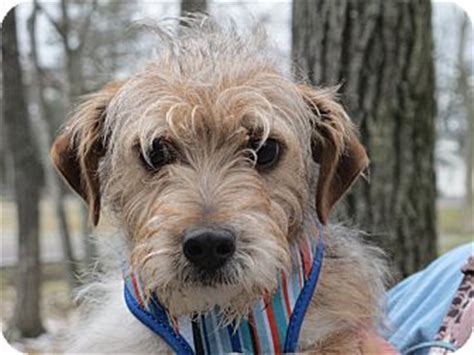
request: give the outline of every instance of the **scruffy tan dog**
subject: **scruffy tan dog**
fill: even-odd
[[[384,291],[385,266],[380,251],[360,241],[356,232],[337,226],[327,225],[330,210],[368,165],[368,159],[344,110],[335,100],[333,90],[316,89],[293,80],[283,73],[261,30],[245,37],[232,28],[219,27],[209,19],[192,20],[175,35],[158,27],[161,43],[158,58],[140,72],[126,80],[114,82],[85,99],[55,142],[51,152],[54,164],[70,185],[88,204],[93,224],[98,223],[101,210],[106,211],[123,236],[131,268],[140,275],[146,295],[156,294],[171,316],[200,314],[215,306],[225,309],[228,319],[245,318],[246,313],[259,297],[276,289],[278,272],[291,267],[290,248],[312,223],[310,218],[317,215],[324,227],[326,249],[320,279],[303,323],[297,350],[318,353],[356,354],[377,351],[363,334],[375,328]],[[171,351],[167,344],[132,315],[123,301],[123,283],[119,274],[106,277],[97,285],[104,291],[81,325],[74,329],[73,352],[124,353],[159,353]]]

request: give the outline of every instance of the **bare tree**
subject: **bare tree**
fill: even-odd
[[[36,141],[31,129],[26,104],[26,95],[22,80],[23,76],[19,58],[15,12],[12,8],[3,21],[3,43],[2,52],[3,56],[2,69],[4,84],[7,89],[3,91],[4,119],[7,144],[13,163],[15,197],[17,205],[18,237],[18,262],[17,266],[15,310],[10,329],[10,334],[26,337],[36,337],[44,331],[40,315],[41,289],[41,273],[39,235],[39,209],[40,191],[43,178],[42,166],[38,154]]]
[[[34,1],[32,12],[28,20],[28,27],[30,46],[31,51],[30,55],[33,66],[32,70],[33,82],[31,86],[32,90],[32,96],[36,102],[39,127],[37,136],[40,141],[40,149],[44,166],[46,181],[48,189],[52,194],[59,234],[65,259],[69,282],[72,289],[76,284],[76,278],[77,272],[76,261],[74,257],[65,208],[64,194],[57,176],[51,168],[49,157],[49,148],[51,144],[51,133],[55,131],[56,127],[51,110],[45,97],[46,83],[45,85],[44,71],[40,64],[37,42],[37,29],[36,25],[39,8],[37,1]]]
[[[361,136],[371,158],[370,183],[358,183],[339,209],[341,215],[371,233],[370,237],[385,248],[393,257],[396,265],[403,275],[412,273],[435,257],[437,253],[436,211],[435,207],[436,191],[434,164],[435,124],[434,73],[431,16],[431,4],[429,0],[420,0],[415,2],[371,0],[340,1],[339,0],[293,1],[293,46],[292,53],[299,67],[308,74],[309,80],[316,85],[335,85],[342,84],[341,93],[350,116],[360,128]]]
[[[457,167],[453,163],[453,157],[461,157],[465,164],[464,189],[465,193],[462,207],[464,215],[464,221],[463,226],[467,232],[472,232],[474,228],[473,191],[473,162],[474,158],[472,138],[474,134],[474,106],[472,98],[473,90],[472,80],[474,73],[472,65],[473,56],[472,49],[473,42],[471,27],[468,16],[459,8],[453,5],[437,4],[437,14],[434,18],[435,26],[437,78],[436,87],[438,99],[438,139],[445,144],[449,143],[450,149],[440,149],[437,153],[438,163],[448,169]]]
[[[5,130],[1,130],[0,135],[0,192],[6,195],[10,191],[14,189],[10,187],[13,186],[13,180],[12,175],[8,168],[10,165],[11,167],[10,157],[8,154],[8,148],[6,142],[6,135]],[[0,106],[3,107],[3,78],[0,78]],[[0,127],[4,127],[4,121],[3,110],[0,119]],[[2,59],[0,58],[1,65],[3,65]]]
[[[66,0],[61,0],[60,6],[61,14],[61,19],[54,19],[45,9],[41,7],[42,12],[49,20],[56,30],[60,38],[64,51],[64,55],[66,78],[65,84],[67,93],[66,97],[67,101],[65,106],[70,110],[73,104],[81,95],[85,93],[82,63],[82,56],[86,41],[86,38],[90,29],[92,16],[97,7],[97,1],[95,0],[88,3],[75,4],[88,7],[85,11],[79,24],[73,23],[70,16],[69,5]],[[94,266],[97,253],[96,246],[92,234],[92,230],[88,220],[88,214],[85,206],[82,206],[82,229],[81,233],[84,239],[85,252],[86,258],[86,267]]]
[[[181,16],[185,16],[191,13],[197,12],[202,13],[206,13],[207,9],[207,0],[182,0],[181,3]]]
[[[472,28],[467,14],[463,14],[462,20],[460,22],[460,29],[459,42],[457,54],[457,65],[458,69],[457,82],[457,91],[460,96],[462,105],[464,109],[464,116],[466,121],[465,128],[462,133],[461,143],[466,167],[465,184],[465,205],[464,212],[465,226],[468,232],[474,230],[473,186],[474,182],[473,178],[474,170],[474,147],[473,143],[474,131],[474,107],[472,87],[469,81],[473,74],[472,67],[470,60],[466,55],[468,46],[468,31]]]
[[[97,0],[95,0],[85,3],[76,3],[75,5],[88,7],[81,19],[81,23],[77,25],[71,20],[70,11],[70,4],[65,0],[61,0],[60,5],[61,15],[60,19],[55,19],[41,6],[42,11],[56,30],[61,39],[61,43],[63,47],[65,55],[64,57],[67,79],[69,106],[71,106],[73,101],[85,92],[83,86],[82,69],[82,65],[81,61],[82,53],[91,24],[92,16],[97,7]]]
[[[65,99],[60,104],[66,113],[71,111],[81,95],[97,90],[110,80],[127,74],[141,55],[144,48],[140,47],[141,31],[131,29],[131,19],[140,8],[135,0],[124,2],[108,2],[100,1],[80,2],[63,0],[56,5],[48,7],[39,2],[41,14],[45,16],[54,29],[53,34],[50,39],[53,44],[62,47],[63,72],[58,76],[65,79],[60,81],[62,85],[62,92],[66,92]],[[88,215],[83,205],[82,212],[81,234],[84,245],[86,259],[84,264],[89,268],[95,266],[97,257],[96,245],[92,230],[88,220]],[[58,6],[55,12],[50,9],[54,6]]]

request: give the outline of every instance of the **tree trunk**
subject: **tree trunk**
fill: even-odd
[[[474,146],[473,142],[474,138],[474,104],[472,100],[472,94],[466,93],[465,100],[468,111],[468,132],[465,141],[465,162],[466,166],[465,187],[465,208],[464,223],[466,232],[472,233],[474,230],[474,197],[473,193],[474,187]]]
[[[369,237],[388,251],[402,275],[411,274],[437,256],[436,212],[435,208],[436,190],[434,163],[435,123],[434,75],[431,18],[431,4],[429,0],[409,1],[356,0],[348,1],[316,0],[318,1],[293,1],[293,44],[292,53],[299,67],[308,74],[308,79],[315,85],[333,85],[342,84],[341,95],[350,116],[360,129],[362,141],[366,147],[371,160],[370,183],[359,182],[340,205],[338,210],[340,215],[370,233]]]
[[[186,16],[191,13],[197,12],[202,13],[206,13],[207,9],[207,0],[182,0],[181,3],[181,16]]]
[[[473,150],[474,150],[473,142],[474,128],[474,105],[472,97],[472,90],[469,81],[471,75],[469,58],[466,58],[466,47],[469,45],[468,40],[468,32],[471,26],[468,16],[464,14],[460,27],[459,45],[457,54],[458,76],[457,81],[459,93],[461,97],[465,112],[466,121],[466,127],[462,139],[462,147],[466,170],[465,177],[465,190],[464,213],[464,225],[466,232],[472,232],[474,229],[474,210],[473,206],[474,202],[473,192],[474,156]]]
[[[83,70],[82,66],[81,57],[87,28],[82,28],[79,32],[83,35],[79,39],[79,43],[73,48],[71,44],[71,23],[68,10],[68,2],[65,0],[61,0],[61,16],[62,40],[65,56],[64,55],[67,80],[67,100],[66,105],[70,111],[78,98],[85,93],[84,86]],[[81,235],[84,241],[85,259],[85,269],[92,269],[95,264],[97,253],[97,249],[94,240],[92,227],[89,222],[87,208],[81,205]],[[82,25],[88,26],[89,23],[86,19]],[[92,15],[91,11],[88,16]]]
[[[60,183],[57,176],[51,167],[49,157],[49,148],[51,144],[51,139],[50,132],[55,131],[52,113],[50,111],[49,106],[44,96],[45,88],[43,71],[39,63],[36,35],[36,24],[37,14],[39,10],[35,0],[32,13],[28,20],[28,28],[31,52],[31,60],[34,66],[33,71],[33,81],[32,90],[38,106],[39,125],[38,130],[38,138],[43,162],[46,166],[44,168],[48,189],[51,193],[53,200],[57,223],[58,232],[60,237],[67,270],[69,283],[72,289],[76,286],[77,269],[73,251],[65,209],[63,195]]]
[[[39,238],[39,203],[42,178],[42,168],[27,112],[27,103],[22,78],[17,41],[15,14],[15,9],[11,9],[3,21],[3,61],[2,66],[4,85],[3,95],[5,124],[5,128],[8,144],[8,148],[12,157],[15,178],[14,183],[18,223],[18,257],[15,311],[10,330],[22,337],[35,337],[44,332],[40,314],[41,288],[41,272]]]

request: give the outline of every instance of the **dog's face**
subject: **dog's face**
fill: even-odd
[[[367,164],[367,159],[342,108],[333,100],[331,92],[295,84],[262,58],[242,57],[230,58],[229,48],[209,60],[202,57],[203,48],[196,52],[190,50],[177,58],[164,56],[142,72],[122,82],[114,82],[90,97],[80,106],[69,125],[52,147],[53,162],[69,183],[88,202],[94,224],[98,221],[101,203],[107,207],[113,219],[129,238],[131,264],[140,274],[148,291],[156,291],[164,305],[174,314],[206,311],[217,304],[232,313],[244,313],[255,298],[276,288],[278,272],[290,265],[289,244],[301,234],[307,214],[316,208],[320,220],[325,223],[331,208]],[[210,38],[204,48],[219,48]]]

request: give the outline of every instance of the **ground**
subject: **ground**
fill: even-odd
[[[29,353],[52,353],[59,352],[63,343],[67,328],[74,316],[74,307],[71,290],[67,282],[67,277],[62,259],[61,244],[56,232],[55,221],[51,201],[43,200],[41,208],[41,236],[43,270],[42,315],[47,333],[36,339],[24,339],[10,340],[17,349]],[[0,199],[0,211],[1,223],[0,227],[1,237],[0,282],[0,320],[2,329],[4,329],[13,312],[15,296],[14,283],[14,266],[16,262],[15,215],[14,204],[5,199]],[[464,232],[463,227],[463,211],[461,201],[440,201],[438,205],[439,237],[439,249],[442,254],[458,245],[474,240],[474,232]],[[83,242],[80,237],[80,217],[81,213],[80,202],[74,198],[69,198],[67,205],[67,210],[73,237],[74,250],[79,258],[83,255]],[[101,224],[98,234],[106,233],[110,230],[106,222]]]

